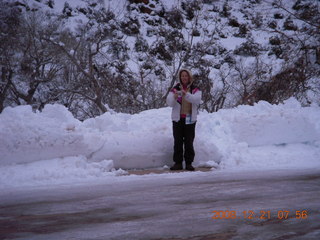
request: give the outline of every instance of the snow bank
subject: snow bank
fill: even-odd
[[[83,122],[83,131],[86,137],[86,144],[92,149],[88,156],[88,158],[94,161],[99,161],[102,159],[113,159],[116,167],[125,168],[146,168],[163,166],[172,162],[172,134],[170,118],[170,109],[166,108],[162,109],[145,111],[134,115],[124,114],[113,114],[107,113],[103,115]]]
[[[298,101],[292,98],[280,105],[272,105],[266,102],[262,101],[254,106],[240,106],[233,109],[221,110],[217,113],[209,114],[200,114],[198,126],[198,135],[201,135],[197,141],[197,150],[202,152],[202,159],[215,160],[216,162],[220,162],[220,167],[225,168],[265,168],[269,169],[286,168],[320,167],[320,107],[307,107],[303,108]],[[210,159],[206,155],[213,156]]]
[[[118,113],[106,113],[98,117],[81,122],[75,119],[65,107],[56,104],[46,106],[42,112],[34,113],[29,106],[23,106],[12,108],[6,108],[0,115],[0,181],[3,185],[29,181],[48,182],[74,181],[81,179],[90,179],[118,175],[113,168],[121,168],[125,169],[136,168],[160,167],[172,164],[173,142],[170,115],[171,108],[165,108],[146,111],[134,115]],[[201,112],[197,123],[195,144],[196,154],[195,165],[227,169],[249,169],[309,168],[320,167],[320,110],[319,106],[303,107],[293,98],[280,105],[271,105],[266,102],[260,102],[254,106],[242,106],[232,109],[221,110],[216,113]]]
[[[81,123],[73,117],[71,113],[63,106],[55,104],[56,105],[46,105],[41,113],[33,113],[30,106],[20,106],[13,108],[9,107],[4,109],[0,116],[0,153],[1,165],[16,163],[27,163],[47,159],[84,154],[88,151],[84,144],[84,138],[79,128]]]

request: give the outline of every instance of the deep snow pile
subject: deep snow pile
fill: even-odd
[[[170,108],[157,109],[146,111],[133,115],[118,113],[106,113],[98,117],[81,122],[75,119],[67,109],[60,105],[46,105],[42,112],[33,113],[29,105],[12,108],[6,108],[0,115],[0,186],[28,184],[68,183],[78,181],[84,181],[123,174],[124,171],[118,169],[161,167],[172,164],[173,143],[170,116]],[[309,168],[320,167],[320,110],[319,106],[303,107],[294,99],[290,99],[283,105],[271,105],[266,102],[260,102],[254,106],[242,106],[213,113],[200,112],[196,130],[196,137],[195,144],[196,154],[195,165],[212,167],[222,169],[249,169]]]

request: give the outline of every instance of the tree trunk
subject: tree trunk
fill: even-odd
[[[1,81],[6,84],[5,85],[1,90],[0,97],[0,114],[3,111],[4,107],[4,102],[6,98],[6,94],[11,84],[12,74],[13,74],[12,70],[7,70],[4,66],[2,69],[1,77]]]
[[[319,64],[320,64],[320,47],[316,47],[316,63]]]

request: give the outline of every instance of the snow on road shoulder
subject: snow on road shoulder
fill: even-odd
[[[41,186],[58,185],[56,184],[68,185],[74,183],[79,183],[100,181],[109,177],[124,175],[128,173],[121,169],[115,169],[112,160],[103,160],[99,162],[89,162],[85,156],[75,156],[71,157],[58,158],[33,162],[28,164],[19,164],[4,166],[0,168],[0,177],[1,189],[5,189],[14,186],[18,187]]]
[[[103,179],[123,173],[114,170],[120,168],[125,169],[159,167],[172,164],[173,141],[170,116],[171,108],[153,109],[133,115],[120,113],[106,113],[98,117],[81,122],[75,119],[69,111],[62,105],[46,105],[42,112],[33,113],[30,106],[21,106],[13,108],[6,108],[0,115],[0,185],[9,186],[71,183]],[[215,113],[200,112],[196,130],[195,148],[196,152],[195,166],[204,166],[222,169],[236,169],[240,171],[251,169],[285,169],[320,168],[320,110],[319,106],[303,107],[294,99],[290,99],[283,104],[273,105],[262,101],[254,106],[242,106],[232,109],[221,110]]]

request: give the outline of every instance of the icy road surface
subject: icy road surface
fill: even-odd
[[[223,171],[207,172],[192,172],[157,174],[138,176],[133,175],[114,177],[104,184],[50,187],[33,189],[16,189],[0,193],[0,239],[153,239],[286,239],[320,239],[320,170],[278,170],[280,171],[232,172]],[[212,211],[223,211],[218,214]]]

